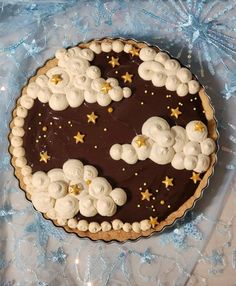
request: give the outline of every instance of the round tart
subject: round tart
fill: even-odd
[[[195,201],[200,198],[211,174],[216,160],[216,147],[217,133],[213,110],[208,98],[195,76],[167,53],[145,43],[121,39],[102,39],[80,44],[74,48],[56,50],[55,58],[48,60],[27,83],[17,101],[10,127],[11,131],[9,136],[12,161],[21,188],[37,210],[67,231],[94,240],[115,241],[126,241],[149,236],[172,224],[194,206]]]

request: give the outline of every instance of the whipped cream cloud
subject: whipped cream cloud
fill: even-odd
[[[129,164],[134,164],[139,160],[145,160],[148,158],[157,164],[164,165],[170,163],[176,169],[180,170],[184,169],[189,170],[193,170],[200,173],[205,172],[208,168],[210,164],[210,160],[209,155],[215,151],[215,144],[214,140],[208,137],[208,131],[206,126],[203,122],[194,120],[187,124],[186,128],[179,126],[170,127],[167,121],[160,117],[154,116],[145,121],[142,127],[142,134],[136,135],[130,144],[114,144],[110,149],[110,156],[115,160],[123,160]]]

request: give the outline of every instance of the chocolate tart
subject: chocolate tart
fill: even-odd
[[[11,161],[21,188],[37,210],[41,211],[46,219],[52,220],[55,225],[63,227],[65,231],[95,240],[124,242],[160,232],[166,227],[171,225],[193,207],[207,186],[216,161],[216,144],[218,136],[214,110],[204,89],[193,75],[175,59],[155,46],[133,40],[105,38],[84,43],[68,50],[62,49],[56,52],[56,57],[47,61],[26,84],[17,100],[10,125],[11,132],[9,136]],[[184,139],[179,138],[174,126],[184,131]],[[157,122],[143,127],[150,121]],[[87,166],[93,167],[86,174]]]

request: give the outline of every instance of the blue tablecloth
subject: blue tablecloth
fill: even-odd
[[[218,1],[190,0],[166,1],[162,0],[134,1],[123,0],[117,1],[7,1],[0,3],[0,155],[0,180],[1,184],[0,205],[0,285],[38,285],[43,286],[78,285],[184,285],[190,279],[192,270],[199,258],[203,258],[202,250],[207,243],[210,234],[218,222],[218,217],[228,193],[229,187],[235,174],[236,163],[235,158],[236,131],[235,112],[236,102],[235,98],[236,90],[236,1]],[[173,227],[149,239],[142,239],[134,243],[116,244],[94,243],[88,240],[83,240],[56,228],[35,211],[19,189],[17,181],[13,174],[8,153],[8,127],[13,107],[22,87],[39,66],[43,65],[46,59],[53,57],[56,48],[71,46],[79,42],[104,36],[134,38],[156,44],[181,60],[183,64],[188,65],[206,88],[215,108],[219,125],[220,139],[219,158],[214,177],[202,200],[198,203],[195,209]],[[213,271],[221,255],[216,250],[210,259]]]

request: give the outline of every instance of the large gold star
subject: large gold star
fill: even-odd
[[[52,75],[51,79],[49,80],[56,85],[63,80],[61,74],[56,74]]]
[[[73,137],[76,141],[76,144],[80,143],[84,143],[84,139],[82,139],[86,136],[83,134],[82,134],[78,131],[76,135]]]
[[[99,117],[93,112],[91,114],[87,114],[88,122],[87,120],[88,123],[91,122],[94,124],[96,123],[96,119]]]
[[[69,188],[69,193],[76,195],[78,195],[83,189],[77,184],[73,185],[70,185]]]
[[[167,175],[165,178],[166,179],[161,182],[166,186],[164,187],[168,188],[169,186],[173,186],[173,182],[172,184],[173,178],[169,178]]]
[[[114,69],[115,66],[119,66],[121,64],[117,61],[119,61],[119,58],[114,58],[112,55],[110,62],[109,60],[109,64],[111,64]]]
[[[113,88],[111,87],[110,83],[106,82],[105,81],[102,85],[101,91],[105,94],[107,94],[109,91],[110,90]]]
[[[194,129],[196,131],[203,132],[205,129],[204,124],[200,121],[199,121],[195,124]]]
[[[135,47],[131,47],[133,48],[128,52],[131,53],[132,57],[137,56],[139,56],[139,49],[136,49]]]
[[[139,136],[138,137],[135,141],[136,145],[137,143],[138,148],[143,147],[141,146],[146,146],[146,142],[147,138],[141,135]]]
[[[183,113],[179,110],[179,107],[178,107],[174,109],[172,107],[171,110],[171,116],[175,117],[177,120],[179,116],[180,115]]]
[[[51,157],[47,154],[47,151],[43,152],[45,151],[41,152],[40,153],[40,162],[43,161],[41,162],[47,163],[48,159],[49,161]]]
[[[190,177],[191,181],[192,179],[195,185],[198,181],[201,181],[200,174],[198,173],[192,172],[192,177]]]
[[[132,81],[132,79],[133,75],[128,73],[127,71],[125,74],[121,76],[123,79],[125,84],[127,82],[131,83]]]
[[[150,201],[150,198],[153,194],[148,191],[150,190],[146,189],[145,192],[141,192],[142,198],[142,200],[145,200]]]
[[[152,228],[156,228],[154,227],[158,225],[157,219],[159,218],[157,217],[153,218],[151,215],[149,218],[149,223],[151,224]]]

